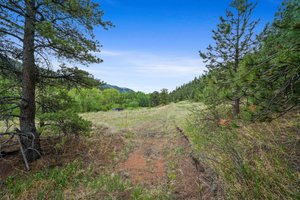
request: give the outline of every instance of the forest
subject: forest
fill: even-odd
[[[187,83],[177,87],[173,91],[166,88],[148,93],[108,85],[103,81],[104,77],[97,77],[83,68],[95,64],[102,65],[101,53],[102,45],[95,38],[95,27],[110,31],[115,25],[104,17],[104,12],[98,1],[66,0],[0,0],[0,199],[300,199],[300,192],[300,134],[300,0],[283,0],[272,21],[266,24],[261,32],[256,30],[261,20],[252,16],[260,2],[248,0],[232,0],[220,16],[214,29],[210,34],[213,42],[204,49],[199,49],[199,59],[205,63],[206,71]]]

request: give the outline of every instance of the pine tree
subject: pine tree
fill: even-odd
[[[257,106],[255,114],[255,119],[271,119],[276,116],[281,115],[292,109],[297,108],[300,103],[299,99],[300,93],[300,17],[300,2],[296,0],[285,0],[282,5],[278,13],[276,13],[274,22],[270,25],[269,24],[261,35],[261,40],[260,47],[256,53],[249,55],[245,61],[245,67],[243,74],[244,84],[248,89],[248,95],[251,102]]]
[[[165,105],[167,105],[169,102],[169,96],[168,89],[163,88],[161,91],[159,97],[160,95],[160,104]]]
[[[160,103],[160,93],[158,91],[154,91],[154,92],[150,94],[150,105],[153,107],[158,106]]]
[[[67,0],[63,1],[57,0],[0,0],[0,45],[0,54],[5,58],[13,59],[22,63],[22,70],[21,74],[22,80],[22,90],[20,108],[20,130],[23,135],[21,138],[26,154],[27,160],[32,161],[40,157],[39,135],[36,130],[35,122],[36,108],[36,88],[37,78],[40,72],[37,67],[40,66],[50,69],[52,65],[49,58],[57,57],[61,60],[75,62],[85,65],[92,63],[98,63],[102,61],[91,52],[99,51],[100,44],[94,38],[93,31],[93,27],[98,26],[105,28],[109,27],[111,23],[102,21],[103,11],[99,10],[99,5],[93,1],[75,0]],[[69,70],[63,69],[65,73],[63,77],[69,77],[73,75],[74,70]],[[47,76],[39,78],[50,78]],[[65,68],[66,65],[61,65]]]
[[[227,97],[233,101],[233,106],[232,111],[234,116],[238,115],[240,111],[240,100],[242,95],[239,86],[235,83],[234,78],[238,70],[241,61],[245,55],[253,51],[257,41],[254,38],[254,30],[259,21],[251,21],[251,16],[256,5],[248,0],[233,0],[230,5],[232,10],[226,10],[226,17],[220,17],[220,22],[217,26],[217,30],[213,30],[213,38],[215,41],[215,46],[209,45],[206,53],[200,52],[200,55],[206,64],[209,71],[214,70],[219,70],[217,81],[221,88],[225,89],[232,88]]]

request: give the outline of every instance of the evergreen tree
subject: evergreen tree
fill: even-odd
[[[160,104],[167,105],[169,102],[169,96],[168,89],[164,89],[166,88],[162,89],[159,96],[160,96]]]
[[[36,130],[35,122],[36,102],[35,103],[36,94],[35,89],[39,72],[37,66],[42,66],[48,68],[52,68],[51,63],[48,57],[51,56],[59,57],[60,60],[76,62],[83,64],[98,63],[102,61],[91,53],[99,50],[100,44],[94,39],[93,30],[93,26],[100,26],[107,28],[111,23],[102,21],[103,11],[99,10],[99,5],[93,1],[73,0],[60,1],[52,0],[0,0],[0,43],[3,44],[0,48],[0,52],[2,58],[8,58],[18,60],[22,65],[22,70],[21,74],[22,80],[22,87],[20,109],[20,129],[23,134],[21,140],[24,147],[26,156],[29,161],[33,161],[40,157],[40,152],[39,135]],[[66,78],[72,76],[74,70],[67,70],[63,64],[65,75]]]
[[[206,64],[209,70],[219,70],[216,78],[219,85],[223,90],[228,90],[226,97],[231,99],[233,102],[233,107],[232,111],[234,116],[238,115],[240,111],[240,100],[243,95],[239,85],[234,80],[240,65],[240,63],[244,56],[253,51],[256,44],[256,40],[254,40],[254,29],[259,21],[251,21],[251,16],[256,4],[252,3],[247,0],[233,0],[230,5],[232,10],[226,10],[226,17],[220,17],[220,22],[217,26],[217,30],[213,30],[213,39],[216,41],[214,46],[209,45],[206,53],[200,52],[200,55]]]
[[[154,91],[154,92],[150,94],[150,105],[153,107],[158,106],[160,103],[160,95],[158,91]]]
[[[179,87],[175,87],[177,88],[169,94],[169,97],[171,101],[176,102],[185,100],[198,101],[203,100],[203,91],[205,87],[204,78],[204,76],[200,76],[199,78],[195,77],[194,80],[190,81],[190,82]]]
[[[261,41],[259,50],[254,54],[248,55],[243,68],[240,73],[243,78],[243,85],[248,89],[247,93],[250,103],[256,105],[255,118],[266,119],[270,119],[275,112],[280,115],[300,105],[299,97],[300,95],[300,19],[300,2],[296,0],[285,0],[280,10],[276,15],[273,24],[268,26],[261,35]]]

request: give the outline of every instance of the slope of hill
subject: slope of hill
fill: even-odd
[[[117,90],[122,93],[130,92],[134,92],[134,90],[128,88],[116,86],[114,85],[106,84],[101,87],[104,89],[111,89],[112,88]]]

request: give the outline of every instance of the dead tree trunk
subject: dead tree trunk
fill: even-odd
[[[35,74],[36,66],[35,68],[34,48],[35,26],[35,0],[25,0],[26,7],[25,24],[23,43],[23,62],[22,85],[22,97],[20,119],[20,128],[24,136],[21,136],[21,142],[23,146],[26,157],[29,162],[32,162],[40,157],[40,146],[39,135],[36,130],[35,123],[35,109],[36,111],[35,102]]]

